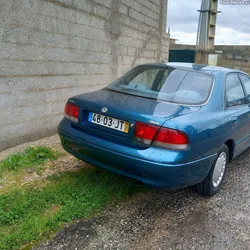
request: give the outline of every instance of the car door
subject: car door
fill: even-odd
[[[246,138],[248,145],[249,148],[250,146],[250,77],[248,75],[241,73],[238,74],[238,75],[240,79],[244,89],[247,99],[248,109],[247,113],[248,117],[246,125],[246,129],[248,134],[247,135],[247,140]]]
[[[248,113],[249,115],[249,109],[248,104],[243,86],[241,82],[237,73],[231,73],[226,76],[225,87],[225,93],[226,111],[231,127],[233,131],[235,144],[235,155],[237,155],[244,151],[249,145],[248,136],[250,132],[250,126],[248,126],[249,118]]]

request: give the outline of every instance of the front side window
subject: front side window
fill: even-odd
[[[210,95],[213,83],[213,76],[206,74],[192,71],[161,67],[140,66],[133,69],[110,85],[107,88],[111,90],[152,99],[180,104],[191,105],[200,105],[206,102]]]
[[[250,78],[248,76],[241,74],[239,74],[239,76],[245,88],[247,96],[248,102],[250,102]]]
[[[236,74],[229,74],[226,78],[226,91],[227,103],[227,107],[231,107],[241,105],[246,103],[245,96],[242,86],[238,77]]]

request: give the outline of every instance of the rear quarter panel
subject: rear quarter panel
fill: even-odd
[[[223,73],[219,74],[219,73],[214,76],[214,85],[211,96],[207,104],[201,107],[199,111],[172,119],[165,122],[163,126],[183,131],[187,134],[190,142],[190,147],[185,151],[180,151],[176,159],[176,163],[188,162],[198,160],[202,158],[208,157],[212,155],[216,155],[219,151],[222,145],[229,139],[233,139],[233,135],[231,127],[228,118],[224,109],[224,79],[225,75]]]

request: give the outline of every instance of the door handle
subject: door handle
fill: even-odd
[[[232,117],[232,120],[231,120],[233,124],[237,124],[238,122],[238,118],[236,117]]]

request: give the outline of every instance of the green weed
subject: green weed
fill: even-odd
[[[18,153],[13,155],[8,156],[7,158],[0,162],[0,174],[7,170],[7,171],[11,171],[15,170],[16,171],[23,168],[33,166],[31,167],[37,166],[41,164],[45,161],[49,159],[53,160],[59,157],[61,153],[52,150],[51,148],[47,147],[40,146],[38,147],[32,146],[28,148],[22,153]]]
[[[87,219],[103,210],[107,206],[112,206],[117,204],[125,198],[145,189],[145,187],[137,182],[96,168],[85,168],[75,172],[61,173],[61,174],[48,177],[45,179],[33,182],[11,191],[0,196],[0,249],[18,249],[26,244],[46,239],[57,230],[65,223],[70,223],[77,219]],[[53,156],[53,152],[47,151],[47,154],[36,154],[32,148],[31,154],[29,150],[25,151],[30,155],[29,159],[35,159],[42,163],[42,159]],[[16,161],[16,164],[20,164],[20,160],[12,160],[12,162]],[[25,161],[25,165],[31,161]]]

